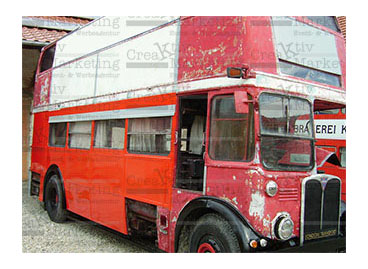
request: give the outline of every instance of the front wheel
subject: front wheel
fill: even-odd
[[[206,214],[199,219],[192,232],[190,238],[190,252],[207,253],[219,253],[223,252],[228,253],[228,252],[235,253],[240,252],[239,244],[235,234],[232,229],[228,222],[218,215],[214,214]]]
[[[60,223],[65,221],[67,217],[67,212],[64,205],[64,199],[65,199],[63,191],[61,182],[58,176],[56,175],[52,175],[48,182],[47,182],[45,190],[45,206],[48,214],[51,220],[55,222]]]

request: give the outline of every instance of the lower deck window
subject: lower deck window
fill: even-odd
[[[128,126],[128,152],[147,153],[167,154],[170,152],[171,130],[171,117],[161,117],[159,118],[148,118],[130,119]]]
[[[65,123],[52,123],[50,124],[49,139],[49,145],[52,146],[56,146],[65,147],[66,137],[67,124]]]
[[[69,124],[69,147],[72,148],[88,149],[90,148],[91,136],[91,121],[84,121],[82,122],[73,122]]]
[[[124,149],[125,124],[125,120],[121,119],[115,119],[111,120],[103,120],[95,121],[94,142],[94,147],[99,148],[107,148],[120,149]]]

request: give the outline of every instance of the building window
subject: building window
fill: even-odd
[[[83,121],[81,122],[73,122],[69,124],[69,147],[72,148],[88,149],[90,148],[91,136],[91,121]]]
[[[124,149],[125,124],[125,119],[113,119],[111,120],[103,120],[95,121],[94,142],[94,147],[99,148],[107,148],[120,149]]]
[[[131,152],[142,153],[163,154],[167,154],[170,152],[171,132],[171,117],[161,117],[159,118],[148,118],[130,119],[128,126],[128,151]]]
[[[52,123],[50,124],[49,135],[49,145],[51,146],[55,146],[64,147],[66,142],[66,137],[67,123]]]
[[[212,102],[211,115],[211,120],[209,148],[209,154],[211,158],[216,160],[237,161],[248,161],[252,156],[252,142],[247,143],[247,140],[251,141],[255,137],[251,133],[247,134],[248,127],[253,133],[253,121],[252,119],[249,125],[248,120],[248,114],[240,113],[236,113],[235,108],[234,95],[227,95],[225,96],[219,96],[214,98]],[[247,146],[249,146],[249,149],[247,153]],[[250,106],[249,111],[253,110]]]

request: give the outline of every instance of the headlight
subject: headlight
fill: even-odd
[[[274,232],[276,237],[281,240],[287,240],[292,236],[294,227],[294,224],[290,217],[287,215],[281,215],[276,221],[275,225],[274,226]]]
[[[278,188],[277,183],[271,180],[272,181],[268,181],[266,185],[266,193],[271,197],[275,196],[278,190]]]

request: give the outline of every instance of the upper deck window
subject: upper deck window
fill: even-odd
[[[331,16],[307,16],[308,19],[315,23],[326,27],[336,32],[340,32],[336,22],[335,17]]]
[[[42,56],[41,62],[40,65],[40,73],[41,73],[51,68],[52,67],[55,53],[55,46],[53,46],[45,50]]]
[[[326,84],[338,87],[342,86],[341,85],[340,77],[336,75],[310,68],[295,64],[280,60],[278,64],[281,73],[292,76],[309,80]]]
[[[332,33],[320,29],[316,27],[289,17],[272,17],[272,27],[274,35],[274,41],[278,62],[279,71],[283,74],[305,79],[338,87],[341,87],[341,78],[342,72],[340,60],[338,55],[335,37]]]

